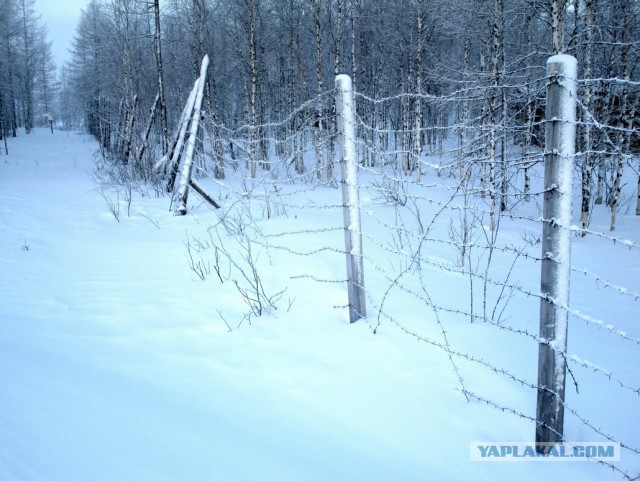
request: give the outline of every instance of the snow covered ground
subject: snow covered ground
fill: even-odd
[[[218,283],[213,272],[204,282],[188,267],[186,241],[206,238],[208,227],[218,222],[217,214],[204,203],[184,217],[173,217],[166,198],[134,196],[130,208],[121,200],[118,222],[91,180],[96,144],[81,134],[39,130],[10,140],[10,156],[0,157],[0,479],[4,481],[140,480],[457,480],[622,479],[622,474],[592,462],[522,463],[469,461],[469,442],[531,441],[535,426],[529,421],[478,402],[467,402],[446,353],[415,340],[387,322],[372,335],[372,321],[349,325],[347,310],[332,307],[347,303],[344,285],[290,278],[314,269],[336,279],[343,278],[344,260],[324,263],[324,257],[292,258],[283,250],[261,255],[263,281],[269,293],[287,288],[273,314],[242,321],[246,309],[233,282]],[[596,426],[633,446],[640,446],[638,395],[575,365],[581,394],[568,385],[568,404],[579,407]],[[638,346],[605,331],[571,320],[569,350],[604,365],[631,386],[640,386]],[[534,381],[538,350],[531,344],[509,343],[490,326],[476,323],[446,326],[452,345],[462,352],[476,352],[479,344],[498,362]],[[589,237],[574,240],[574,263],[639,292],[640,251]],[[616,327],[640,338],[638,303],[617,301],[622,296],[575,275],[571,305],[594,317],[617,320]],[[493,400],[535,416],[535,392],[475,366],[461,366],[467,388],[491,394]],[[318,223],[317,213],[306,218],[302,209],[263,224],[266,231],[289,228],[304,230]],[[566,437],[575,441],[604,441],[574,418],[567,415]],[[640,219],[628,214],[619,218],[619,236],[640,241]],[[640,471],[640,456],[624,449],[617,467],[635,477]],[[397,318],[430,317],[430,313],[412,311],[412,300],[393,299]],[[594,220],[594,230],[605,231],[606,211]],[[535,282],[537,273],[521,272],[522,283]],[[324,204],[332,188],[312,193]],[[449,273],[433,279],[446,290]],[[372,276],[371,291],[385,290]],[[515,312],[537,306],[512,305]],[[449,293],[454,300],[467,294]]]

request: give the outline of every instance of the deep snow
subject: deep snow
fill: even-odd
[[[312,268],[343,279],[344,259],[292,259],[283,251],[272,252],[262,274],[272,290],[287,288],[276,312],[238,325],[246,311],[232,283],[215,283],[214,275],[203,282],[187,266],[185,238],[205,236],[207,227],[217,222],[216,213],[201,204],[184,217],[174,217],[168,209],[168,199],[135,196],[128,216],[123,202],[118,223],[91,180],[96,145],[87,136],[36,129],[32,135],[10,139],[10,155],[0,157],[0,477],[3,481],[140,480],[372,480],[621,479],[621,475],[594,463],[470,463],[470,441],[530,441],[535,429],[531,422],[464,399],[446,354],[417,341],[387,323],[373,336],[369,322],[348,323],[348,311],[332,307],[347,303],[343,285],[290,278]],[[582,390],[567,401],[596,416],[595,424],[636,446],[640,445],[638,397],[575,367]],[[570,351],[601,362],[637,387],[638,350],[604,331],[570,320]],[[574,262],[638,292],[639,249],[622,250],[608,241],[574,238]],[[452,344],[465,353],[481,345],[500,362],[511,355],[509,368],[535,376],[536,348],[509,344],[489,326],[480,323],[447,326]],[[571,304],[597,318],[612,318],[632,335],[639,337],[637,303],[617,310],[611,289],[594,290],[578,275],[572,282]],[[468,388],[490,392],[493,400],[535,413],[535,392],[472,366],[462,368]],[[265,229],[312,226],[318,217],[304,218],[302,208],[294,217],[277,219]],[[602,441],[585,427],[567,417],[567,436],[576,441]],[[620,235],[639,241],[640,220],[631,215],[619,217]],[[639,456],[623,450],[619,467],[635,476],[640,470]],[[397,316],[429,318],[430,313],[412,311],[412,302],[399,302]],[[443,273],[433,283],[446,287],[449,274]],[[327,192],[321,190],[314,194],[325,203]]]

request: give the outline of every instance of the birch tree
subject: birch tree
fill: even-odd
[[[257,92],[257,75],[256,52],[256,23],[255,6],[256,0],[248,0],[248,13],[249,17],[248,28],[249,69],[250,71],[250,94],[249,98],[250,104],[250,122],[253,127],[257,124],[256,96]],[[255,131],[251,127],[249,140],[251,171],[251,178],[256,178],[257,156],[257,146],[255,136]]]
[[[583,146],[584,156],[581,167],[581,220],[582,236],[585,236],[589,223],[591,201],[592,181],[592,174],[594,166],[594,162],[591,126],[589,122],[585,122],[583,129]],[[584,55],[583,59],[584,69],[584,77],[591,80],[592,74],[592,49],[593,35],[592,31],[593,17],[593,4],[598,0],[585,0],[584,9]],[[584,107],[583,118],[587,116],[591,109],[592,91],[591,84],[587,83],[583,91],[582,102]]]
[[[568,4],[568,0],[550,0],[550,15],[553,49],[553,53],[556,54],[563,53],[565,49],[565,38],[564,34],[565,30],[565,21],[566,9]]]
[[[619,20],[620,38],[621,42],[620,55],[620,68],[622,80],[622,91],[619,100],[619,112],[617,125],[619,129],[617,136],[618,151],[615,156],[615,162],[614,179],[612,193],[610,231],[616,230],[616,223],[621,193],[621,186],[623,170],[628,150],[628,143],[629,137],[625,131],[627,127],[632,128],[632,120],[629,119],[629,89],[628,85],[630,78],[629,55],[629,50],[631,46],[629,42],[630,20],[631,20],[628,2],[624,0],[620,2]]]
[[[501,69],[503,62],[503,24],[504,0],[494,0],[494,15],[491,25],[491,71],[492,87],[490,91],[489,104],[489,134],[488,151],[489,173],[489,192],[491,204],[490,210],[491,220],[491,230],[493,231],[496,226],[496,217],[498,209],[498,191],[496,166],[497,160],[498,126],[499,116],[502,111],[499,102],[501,98],[500,87],[502,83]]]

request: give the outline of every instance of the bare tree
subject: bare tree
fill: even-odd
[[[592,152],[592,126],[586,121],[583,130],[583,144],[584,156],[581,167],[582,182],[581,191],[581,218],[582,236],[586,235],[586,230],[589,224],[592,184],[592,176],[594,165],[594,156]],[[593,3],[598,0],[585,0],[584,11],[584,74],[585,78],[590,79],[592,75],[592,48],[593,36],[592,32],[593,16]],[[583,101],[584,110],[588,113],[591,108],[592,92],[591,83],[586,83],[583,93]]]
[[[162,56],[161,39],[160,3],[159,0],[154,0],[153,6],[154,10],[155,31],[154,38],[154,47],[156,59],[157,69],[158,97],[158,105],[160,117],[161,134],[162,142],[162,151],[163,155],[166,155],[168,151],[168,127],[166,103],[164,89],[164,80]]]
[[[30,134],[34,124],[34,85],[36,69],[36,33],[38,29],[38,19],[35,12],[35,0],[19,0],[18,5],[18,13],[20,21],[20,45],[21,67],[20,72],[21,94],[21,101],[23,108],[25,133]]]
[[[271,146],[278,161],[293,166],[301,174],[306,168],[302,152],[314,151],[317,181],[331,180],[335,149],[335,129],[330,118],[335,112],[321,100],[336,73],[350,72],[361,94],[376,97],[394,97],[393,102],[358,102],[358,117],[371,128],[359,130],[363,143],[361,162],[368,166],[393,167],[420,180],[426,155],[447,157],[445,138],[454,134],[457,141],[456,169],[439,167],[436,172],[468,176],[489,197],[494,217],[517,203],[514,188],[531,199],[531,175],[540,159],[542,141],[541,112],[545,58],[561,51],[578,55],[586,80],[582,84],[580,165],[583,183],[582,226],[588,223],[590,204],[606,197],[610,204],[615,194],[617,160],[621,157],[623,172],[637,147],[634,118],[637,81],[638,4],[627,2],[629,21],[619,22],[623,0],[602,3],[596,0],[476,0],[463,6],[458,2],[411,0],[315,0],[309,4],[300,0],[231,0],[224,2],[193,0],[92,0],[84,11],[74,45],[74,60],[68,67],[67,92],[75,88],[76,110],[85,114],[85,125],[108,145],[110,137],[119,138],[107,129],[120,125],[121,137],[130,137],[137,154],[145,143],[147,123],[135,122],[130,135],[123,132],[134,116],[149,110],[159,90],[164,90],[168,130],[174,130],[191,85],[184,81],[184,72],[196,67],[205,53],[212,59],[204,106],[206,131],[196,149],[203,168],[219,178],[224,177],[225,159],[236,168],[242,157],[251,176],[271,165]],[[2,65],[21,64],[20,36],[13,35],[10,42],[3,41]],[[311,120],[302,115],[279,127],[276,123],[312,97],[318,97]],[[4,125],[10,125],[10,82],[5,81],[1,96]],[[166,145],[163,126],[149,141]],[[23,94],[14,95],[18,118],[22,118]],[[244,125],[241,135],[231,140],[226,132]],[[611,156],[612,145],[622,145],[620,157]],[[524,190],[512,184],[515,178],[524,179]],[[20,62],[8,63],[4,60],[12,53]],[[5,68],[0,73],[4,80],[12,73]],[[121,117],[118,113],[119,100],[124,99]],[[145,55],[152,47],[156,57]],[[622,45],[628,45],[624,61]],[[628,75],[620,66],[628,64]]]

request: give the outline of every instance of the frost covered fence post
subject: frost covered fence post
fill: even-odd
[[[348,286],[349,312],[350,322],[352,323],[366,316],[361,223],[359,205],[358,176],[355,129],[355,110],[354,95],[351,78],[346,74],[336,76],[335,83],[337,90],[336,105],[340,152],[340,161],[342,176],[342,192]]]
[[[574,164],[576,129],[576,86],[577,64],[575,57],[567,55],[556,55],[547,60],[547,75],[548,79],[545,136],[545,161],[541,276],[540,336],[544,341],[539,344],[536,443],[553,443],[562,442],[563,436],[567,336],[568,328],[568,313],[570,269],[570,237],[572,189],[572,179]]]

